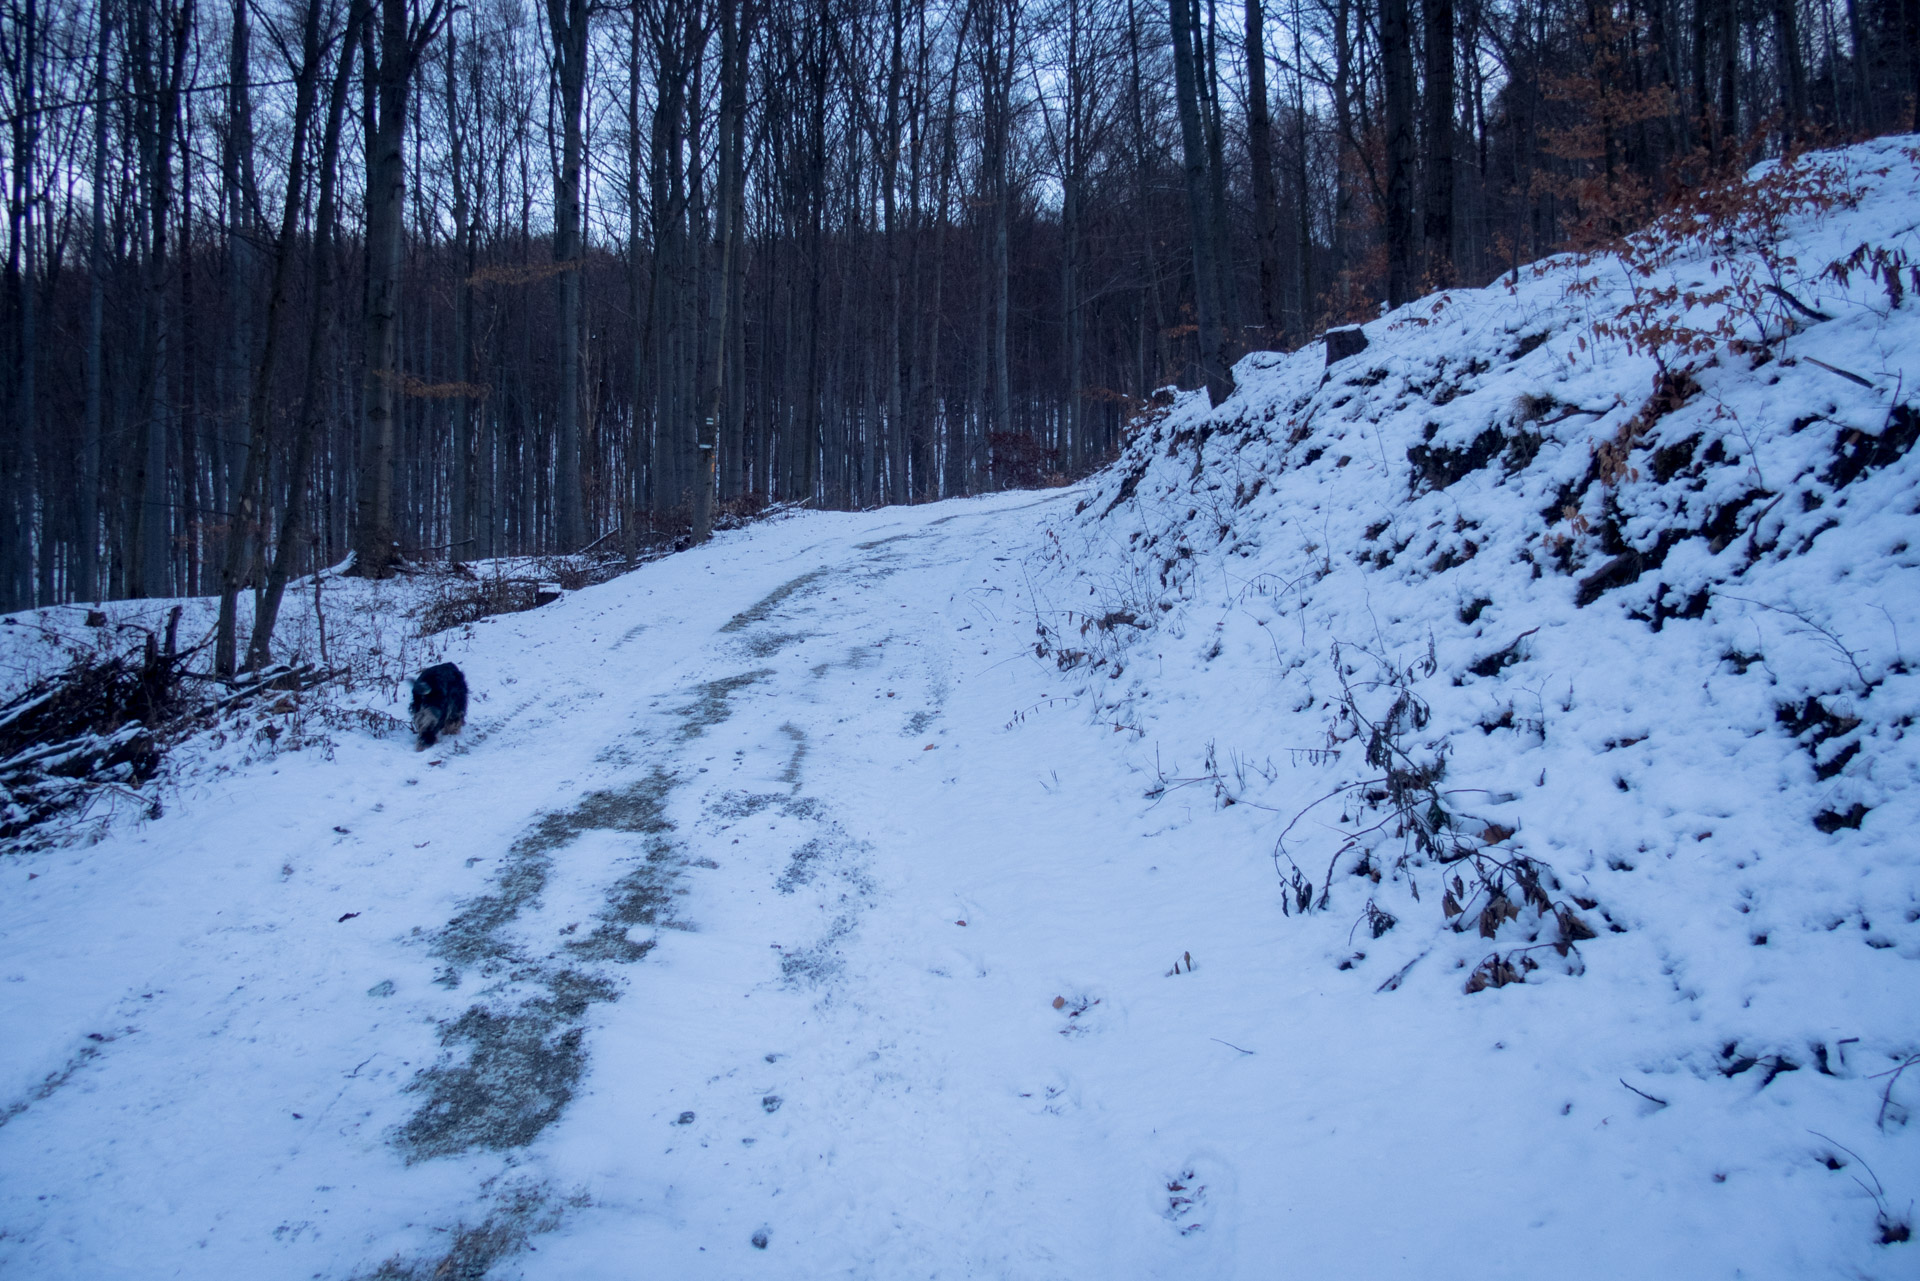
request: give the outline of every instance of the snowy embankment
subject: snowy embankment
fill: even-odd
[[[1366,327],[1372,346],[1325,369],[1320,348],[1241,362],[1238,393],[1215,412],[1194,392],[1170,405],[1057,533],[1059,565],[1038,649],[1084,681],[1099,718],[1157,745],[1165,800],[1235,808],[1220,830],[1253,829],[1268,848],[1298,930],[1371,1021],[1442,1019],[1418,1048],[1427,1089],[1478,1096],[1481,1126],[1510,1131],[1516,1151],[1554,1146],[1597,1205],[1615,1177],[1670,1199],[1672,1213],[1742,1220],[1752,1244],[1723,1243],[1723,1268],[1766,1275],[1759,1240],[1777,1231],[1798,1244],[1793,1274],[1899,1275],[1913,1199],[1920,1194],[1920,1156],[1905,1129],[1920,1081],[1895,1082],[1920,1049],[1920,792],[1920,674],[1920,407],[1918,153],[1909,137],[1815,157],[1713,201],[1693,227],[1673,218],[1620,259],[1556,260],[1487,289],[1436,295]],[[1479,1075],[1490,1046],[1537,1061],[1538,1088],[1517,1096]],[[1511,1197],[1517,1225],[1540,1190],[1486,1168],[1457,1191]]]
[[[1782,224],[1728,204],[1719,223],[1752,244],[1643,246],[1653,276],[1576,262],[1417,304],[1368,326],[1369,349],[1327,371],[1321,348],[1247,358],[1225,406],[1179,396],[1142,427],[1117,467],[1079,489],[764,523],[541,607],[415,638],[392,611],[408,589],[322,584],[334,664],[359,672],[350,696],[254,706],[172,750],[157,820],[129,810],[0,863],[0,1271],[9,1276],[607,1277],[1903,1277],[1920,1171],[1908,1111],[1919,1104],[1920,916],[1909,645],[1920,635],[1910,374],[1920,326],[1905,296],[1920,175],[1900,139],[1843,153],[1848,174],[1780,186]],[[467,735],[420,756],[391,731],[401,673],[429,658],[459,661],[477,695]],[[0,630],[16,670],[48,656],[44,615]]]

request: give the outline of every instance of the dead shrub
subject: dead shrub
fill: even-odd
[[[535,578],[499,575],[472,578],[449,573],[443,577],[435,590],[415,612],[421,635],[428,636],[492,616],[530,610],[555,598],[556,594],[550,587],[542,599],[542,582]]]
[[[1513,847],[1514,828],[1469,817],[1455,809],[1457,792],[1442,785],[1448,768],[1444,743],[1418,741],[1432,714],[1415,686],[1439,672],[1434,650],[1406,665],[1396,665],[1355,646],[1335,645],[1332,659],[1342,688],[1327,743],[1363,742],[1371,775],[1339,786],[1294,816],[1275,845],[1274,862],[1283,887],[1283,912],[1327,910],[1333,883],[1341,868],[1380,887],[1384,881],[1403,882],[1412,901],[1420,901],[1416,871],[1439,868],[1443,919],[1456,934],[1471,929],[1493,941],[1511,924],[1526,945],[1488,958],[1475,971],[1468,992],[1519,981],[1539,963],[1526,954],[1551,947],[1571,972],[1579,972],[1578,944],[1596,936],[1579,911],[1597,908],[1596,902],[1556,899],[1561,884],[1549,866]],[[1288,847],[1288,838],[1318,806],[1337,800],[1343,809],[1333,829],[1338,843],[1318,884],[1301,869]],[[1364,919],[1377,938],[1397,920],[1370,898]],[[1351,660],[1355,655],[1370,658],[1376,670],[1365,677]]]
[[[1724,347],[1736,352],[1767,347],[1804,320],[1829,319],[1797,296],[1808,280],[1785,246],[1788,220],[1857,206],[1865,193],[1839,165],[1824,159],[1789,156],[1754,176],[1743,175],[1690,190],[1669,212],[1605,247],[1625,271],[1630,300],[1615,313],[1593,325],[1597,337],[1622,339],[1630,350],[1652,356],[1663,379],[1674,366],[1686,367]],[[1899,272],[1907,263],[1873,259],[1871,251],[1838,267],[1841,281],[1849,268],[1895,279],[1891,290],[1900,289]],[[1674,268],[1690,255],[1701,255],[1709,281],[1676,282]],[[1594,297],[1607,273],[1596,272],[1576,281],[1569,291],[1579,297]]]
[[[747,493],[717,502],[714,512],[713,527],[717,530],[729,530],[747,527],[766,513],[769,506],[766,495],[758,493]]]
[[[1045,487],[1048,477],[1059,472],[1059,450],[1045,447],[1037,437],[1023,432],[992,431],[988,433],[987,441],[994,484],[998,489],[1028,489]]]

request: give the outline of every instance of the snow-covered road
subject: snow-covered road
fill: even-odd
[[[1284,917],[1269,855],[1273,814],[1186,787],[1152,802],[1156,741],[1096,723],[1072,683],[1033,657],[1034,587],[1047,519],[1080,495],[1066,489],[855,515],[811,515],[732,534],[532,613],[490,619],[453,650],[479,697],[464,743],[446,754],[360,734],[192,789],[157,823],[124,826],[103,844],[10,860],[0,926],[0,1274],[22,1277],[1333,1277],[1810,1276],[1834,1230],[1827,1205],[1739,1198],[1711,1129],[1621,1088],[1614,1017],[1586,1019],[1584,987],[1570,981],[1460,999],[1457,975],[1433,975],[1433,1000],[1378,998],[1379,975],[1336,968],[1326,934]],[[1240,672],[1248,707],[1279,704],[1283,672]],[[1673,1102],[1715,1088],[1678,1077]]]
[[[479,698],[461,748],[415,756],[397,741],[348,737],[333,755],[282,755],[273,773],[201,787],[163,820],[91,848],[24,862],[4,910],[8,1120],[0,1134],[1,1260],[32,1276],[323,1275],[481,1265],[535,1234],[518,1265],[548,1276],[624,1273],[640,1257],[649,1275],[730,1274],[763,1257],[776,1273],[953,1271],[1011,1275],[1128,1256],[1167,1231],[1169,1170],[1129,1168],[1071,1118],[1092,1104],[1074,1066],[1084,1043],[1124,1024],[1087,951],[1139,922],[1104,919],[1100,877],[1103,818],[1062,794],[1094,774],[1068,745],[1089,733],[1077,720],[1012,756],[993,749],[1018,711],[1058,691],[1024,654],[1032,620],[1021,586],[1037,508],[1070,499],[1061,492],[790,524],[733,536],[541,611],[482,623],[462,661]]]

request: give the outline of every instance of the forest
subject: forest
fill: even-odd
[[[1559,249],[1602,247],[1709,178],[1812,145],[1914,128],[1920,107],[1919,0],[892,0],[3,0],[0,52],[7,223],[0,362],[0,610],[113,598],[221,595],[221,671],[236,670],[234,613],[250,606],[257,664],[289,578],[343,561],[376,578],[405,563],[591,551],[632,561],[780,503],[853,510],[1064,481],[1113,456],[1127,423],[1168,383],[1228,395],[1238,355],[1300,343],[1439,287],[1483,284]]]

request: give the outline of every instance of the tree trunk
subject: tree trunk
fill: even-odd
[[[295,543],[306,523],[307,495],[315,443],[324,413],[325,396],[321,384],[326,347],[332,331],[333,252],[338,160],[356,38],[369,8],[369,0],[353,0],[329,97],[320,158],[317,205],[310,238],[312,293],[299,419],[287,474],[288,492],[263,595],[259,596],[247,663],[256,672],[271,662],[271,642],[295,555]],[[317,556],[312,569],[318,576],[323,564]]]
[[[1797,12],[1797,0],[1774,0],[1773,10],[1777,54],[1780,65],[1784,143],[1789,149],[1804,140],[1808,126],[1808,108],[1805,63],[1802,54]]]
[[[193,0],[181,0],[177,8],[162,6],[158,49],[154,47],[151,15],[145,5],[137,5],[133,56],[139,101],[135,111],[135,126],[140,142],[148,237],[142,315],[141,371],[137,411],[142,416],[137,461],[129,487],[135,515],[130,524],[129,590],[148,597],[164,596],[170,587],[170,516],[167,480],[169,330],[168,285],[171,279],[168,239],[172,200],[173,141],[190,34],[193,28]]]
[[[1008,154],[1011,144],[1011,95],[1014,72],[1015,35],[1012,0],[989,0],[995,20],[984,33],[987,43],[987,93],[990,104],[986,143],[991,224],[989,249],[991,301],[989,344],[993,430],[1012,432],[1011,387],[1008,341],[1010,257],[1008,240],[1011,197]]]
[[[1223,340],[1221,360],[1230,368],[1241,348],[1239,311],[1230,233],[1224,138],[1225,131],[1218,63],[1218,32],[1216,0],[1207,0],[1203,42],[1199,39],[1198,10],[1196,4],[1196,51],[1203,55],[1196,68],[1204,74],[1199,75],[1201,119],[1207,146],[1207,168],[1216,281],[1214,288]]]
[[[1336,0],[1334,37],[1335,73],[1332,93],[1338,139],[1334,177],[1333,238],[1332,271],[1345,272],[1350,259],[1353,218],[1353,181],[1361,164],[1352,114],[1354,67],[1352,32],[1352,0]]]
[[[1138,394],[1142,400],[1149,396],[1168,369],[1168,324],[1161,287],[1156,228],[1149,215],[1142,218],[1142,257],[1145,279],[1141,309],[1141,323],[1152,327],[1151,368],[1142,370]],[[1150,153],[1145,118],[1145,94],[1140,46],[1140,23],[1134,0],[1128,0],[1129,99],[1134,153],[1135,198],[1144,216],[1150,207],[1152,187],[1149,171]],[[1149,358],[1143,345],[1141,356],[1143,366]]]
[[[213,665],[217,676],[232,677],[237,667],[237,596],[244,576],[256,558],[256,543],[264,516],[264,495],[269,469],[268,457],[274,375],[291,285],[290,272],[304,200],[307,143],[321,62],[322,0],[308,0],[303,26],[301,61],[297,73],[286,191],[278,237],[273,248],[263,349],[254,373],[248,401],[248,439],[245,465],[227,538],[220,581],[220,600]]]
[[[1433,286],[1444,287],[1454,282],[1454,235],[1453,212],[1455,185],[1454,0],[1422,0],[1424,25],[1425,129],[1424,257],[1428,279]]]
[[[106,252],[105,192],[108,112],[100,109],[94,113],[89,269],[89,291],[86,359],[86,393],[78,516],[75,599],[98,601],[102,598],[99,570],[99,497],[105,388],[104,339]],[[114,13],[111,3],[102,3],[94,82],[95,98],[106,99],[108,62]]]
[[[12,534],[5,558],[5,590],[0,609],[30,608],[35,602],[31,555],[37,523],[42,542],[50,533],[46,520],[36,521],[36,499],[43,491],[36,455],[38,417],[37,368],[39,363],[38,302],[40,290],[35,209],[42,197],[36,170],[37,145],[41,128],[37,89],[41,36],[36,0],[28,0],[14,16],[19,24],[9,53],[19,98],[13,126],[13,170],[9,195],[10,233],[9,277],[18,297],[19,323],[14,407],[17,450],[12,476],[11,513]],[[23,265],[15,254],[23,250]]]
[[[1865,133],[1870,126],[1871,118],[1868,61],[1865,50],[1865,41],[1859,8],[1859,0],[1846,0],[1846,11],[1848,23],[1851,73],[1850,124],[1854,133]],[[1696,9],[1705,1],[1696,0]]]
[[[453,283],[452,376],[456,386],[452,402],[452,454],[448,477],[450,554],[455,560],[473,556],[475,491],[474,402],[471,395],[474,294],[473,277],[476,267],[472,176],[468,173],[466,147],[468,129],[458,96],[458,43],[450,26],[446,52],[446,102],[454,232],[453,254],[456,277]]]
[[[648,276],[643,266],[642,125],[640,88],[642,72],[642,8],[635,4],[630,15],[628,42],[627,113],[628,125],[627,185],[629,243],[627,255],[630,340],[629,353],[629,430],[620,547],[625,560],[632,562],[638,553],[638,523],[646,492],[651,416],[645,377],[652,330],[648,318]]]
[[[1207,162],[1207,145],[1202,132],[1198,77],[1202,61],[1199,45],[1198,16],[1194,0],[1169,0],[1177,100],[1185,163],[1185,183],[1192,236],[1200,365],[1212,406],[1221,404],[1236,390],[1225,357],[1226,340],[1223,331],[1222,301],[1218,295],[1218,247],[1214,242],[1215,221]]]
[[[562,140],[560,164],[555,181],[555,224],[553,248],[557,293],[559,395],[557,399],[554,517],[557,551],[574,552],[586,541],[582,512],[581,401],[583,389],[581,162],[583,157],[583,116],[589,9],[588,0],[547,0],[555,82],[560,107]]]
[[[1907,75],[1907,88],[1911,113],[1907,128],[1911,131],[1920,132],[1920,0],[1903,0],[1901,7],[1902,42],[1904,46]]]
[[[1277,342],[1281,325],[1279,239],[1279,212],[1273,175],[1272,144],[1262,0],[1245,0],[1245,53],[1248,71],[1248,146],[1255,226],[1259,253],[1260,317],[1266,343]]]
[[[1062,136],[1061,301],[1065,340],[1065,402],[1061,416],[1064,434],[1063,465],[1074,470],[1091,456],[1083,439],[1082,382],[1084,363],[1084,320],[1080,288],[1085,129],[1088,90],[1082,58],[1082,27],[1081,0],[1068,0],[1068,36],[1065,105]]]
[[[183,596],[202,594],[202,525],[198,517],[200,506],[198,341],[201,315],[196,304],[194,282],[195,249],[192,242],[193,214],[193,95],[184,93],[178,123],[178,146],[181,159],[181,199],[182,251],[179,255],[180,410],[178,435],[180,451],[181,505],[180,539],[185,558],[177,588]],[[42,575],[51,585],[50,562],[42,555]]]
[[[1382,0],[1381,35],[1386,122],[1387,176],[1386,232],[1388,256],[1388,299],[1391,307],[1402,306],[1414,296],[1413,189],[1415,150],[1414,125],[1414,82],[1408,0]]]
[[[973,9],[970,5],[963,15],[961,29],[954,50],[944,112],[941,118],[942,136],[932,231],[933,276],[925,352],[921,362],[918,430],[923,433],[920,449],[925,462],[926,497],[942,497],[957,494],[956,467],[960,453],[953,438],[955,416],[947,399],[939,392],[943,306],[952,181],[957,162],[956,111],[960,70]],[[944,458],[937,457],[941,437],[948,449]]]
[[[218,509],[230,516],[235,506],[233,492],[244,464],[244,432],[231,429],[231,424],[244,420],[253,354],[253,285],[256,275],[258,204],[253,155],[254,148],[250,88],[250,0],[233,0],[228,68],[227,118],[222,140],[222,200],[225,223],[223,273],[228,341],[219,370],[219,387],[216,398],[221,416],[228,424],[213,470]]]
[[[905,20],[902,0],[889,0],[890,53],[886,94],[886,110],[881,149],[879,178],[883,204],[883,232],[886,253],[887,319],[881,346],[885,363],[884,429],[888,443],[887,501],[899,505],[908,501],[908,444],[903,402],[902,339],[903,261],[897,197],[901,152],[901,99],[905,68]]]
[[[1719,99],[1717,131],[1723,142],[1722,158],[1737,156],[1737,140],[1740,136],[1738,103],[1739,39],[1739,15],[1738,0],[1719,0],[1718,12],[1719,68]]]
[[[366,151],[365,224],[367,274],[363,321],[365,371],[362,388],[362,439],[352,538],[355,575],[371,578],[388,577],[398,559],[394,507],[394,456],[402,377],[398,341],[405,190],[405,134],[408,94],[418,57],[441,23],[445,0],[433,0],[425,16],[410,22],[409,0],[382,0],[376,65],[369,65],[367,75],[373,99]]]
[[[1309,171],[1308,110],[1306,101],[1304,60],[1301,35],[1302,24],[1298,0],[1293,0],[1294,112],[1294,182],[1297,194],[1297,245],[1299,308],[1297,316],[1298,334],[1310,333],[1315,312],[1313,223],[1314,213]]]
[[[708,264],[710,302],[696,440],[692,542],[704,542],[711,536],[718,439],[718,422],[726,380],[726,340],[730,329],[731,277],[737,237],[735,184],[740,178],[739,152],[745,108],[745,52],[740,30],[738,0],[719,0],[722,45],[721,60],[721,97],[718,122],[719,184],[716,199],[718,217]]]

